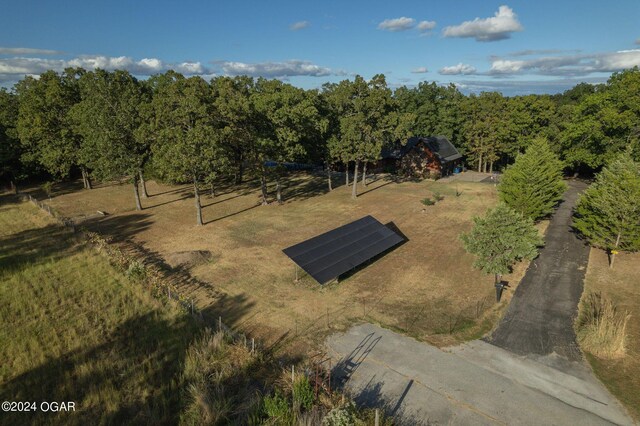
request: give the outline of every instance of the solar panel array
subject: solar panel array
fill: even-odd
[[[322,285],[353,269],[403,241],[402,237],[371,216],[366,216],[360,219],[285,249],[282,251],[306,272]]]

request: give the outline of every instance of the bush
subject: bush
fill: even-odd
[[[49,181],[47,181],[41,186],[43,191],[45,192],[48,197],[51,197],[53,190],[53,183]]]
[[[144,266],[140,261],[136,260],[132,260],[129,264],[128,269],[127,267],[126,273],[127,277],[133,280],[138,281],[143,281],[146,277],[146,270]]]
[[[437,201],[442,201],[444,198],[444,196],[437,192],[434,192],[434,199]]]
[[[437,202],[433,200],[432,199],[428,197],[422,200],[421,199],[421,203],[428,206],[434,205]]]
[[[327,426],[350,426],[359,424],[363,424],[358,418],[357,414],[357,410],[353,402],[349,402],[349,403],[341,407],[334,408],[324,417],[322,425]]]
[[[314,395],[313,390],[311,386],[307,377],[301,374],[298,379],[294,382],[293,387],[293,398],[296,404],[305,409],[305,410],[309,410],[313,405],[314,399]]]
[[[273,396],[268,396],[263,399],[263,405],[266,416],[270,419],[278,421],[278,424],[287,424],[291,423],[292,415],[287,398],[282,395],[277,388]]]
[[[577,325],[577,337],[583,349],[600,358],[611,359],[624,357],[626,353],[626,326],[630,317],[629,313],[619,314],[614,303],[601,295],[601,293],[589,293],[581,302]]]

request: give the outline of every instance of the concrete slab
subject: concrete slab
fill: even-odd
[[[403,424],[450,424],[569,425],[578,424],[582,426],[614,424],[629,425],[634,424],[613,397],[580,366],[574,366],[577,374],[564,373],[534,359],[519,356],[484,342],[478,341],[445,351],[371,324],[362,324],[351,328],[346,333],[330,336],[326,343],[329,353],[337,364],[333,374],[361,404],[383,407]]]

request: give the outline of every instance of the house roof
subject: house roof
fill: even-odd
[[[449,162],[463,157],[445,136],[436,136],[434,137],[411,137],[403,147],[398,143],[383,150],[381,154],[383,159],[384,158],[400,159],[412,150],[419,143],[424,143],[438,158],[443,163]]]

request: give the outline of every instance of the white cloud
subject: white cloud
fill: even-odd
[[[491,67],[487,74],[492,75],[537,74],[555,76],[581,76],[596,73],[606,73],[619,71],[640,65],[640,49],[590,54],[584,54],[549,56],[524,60],[511,60],[493,57]]]
[[[220,63],[220,67],[225,74],[232,75],[247,75],[255,77],[261,76],[262,77],[277,78],[297,76],[326,76],[336,74],[331,69],[314,64],[309,61],[295,60],[288,60],[290,61],[278,62],[244,63],[242,62],[224,62]]]
[[[130,57],[123,56],[115,57],[86,55],[67,60],[59,59],[15,57],[5,58],[0,58],[0,82],[14,82],[28,75],[38,75],[48,70],[60,72],[69,67],[81,67],[88,70],[99,68],[111,71],[118,69],[128,71],[134,75],[141,76],[147,76],[172,70],[188,75],[207,75],[212,72],[198,62],[165,63],[161,60],[156,58],[144,58],[138,61]]]
[[[478,41],[495,41],[509,38],[512,32],[522,31],[523,27],[518,20],[516,15],[509,6],[502,5],[492,18],[476,18],[472,21],[466,21],[459,25],[445,27],[442,34],[446,37],[451,37],[474,38]]]
[[[294,23],[289,26],[289,29],[293,31],[297,31],[303,29],[304,29],[310,26],[310,22],[308,21],[299,21]]]
[[[54,50],[43,49],[27,48],[18,48],[0,47],[0,55],[58,55],[63,54],[63,52]]]
[[[377,28],[383,30],[395,32],[408,30],[414,27],[416,22],[415,19],[406,17],[399,17],[401,18],[386,19],[380,23]]]
[[[428,69],[425,67],[418,67],[411,70],[411,73],[417,74],[426,73],[428,72]]]
[[[451,66],[446,66],[440,69],[439,72],[442,75],[467,75],[476,73],[476,68],[468,64],[458,63],[457,65]]]
[[[420,21],[416,27],[420,32],[426,32],[430,31],[436,27],[436,22],[434,21]]]

